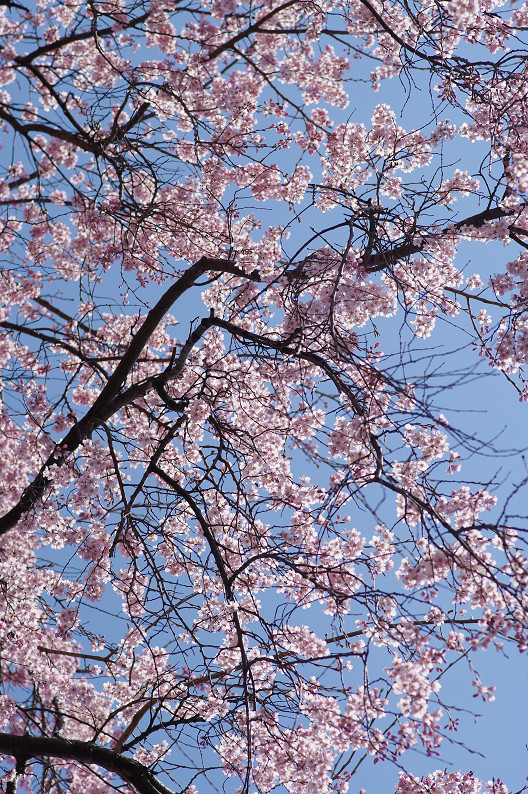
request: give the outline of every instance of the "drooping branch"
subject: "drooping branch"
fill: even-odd
[[[25,735],[17,735],[0,733],[0,752],[15,757],[16,761],[44,758],[54,758],[78,762],[83,764],[96,765],[108,771],[116,774],[125,782],[133,786],[139,794],[174,794],[174,791],[162,784],[149,769],[134,759],[123,756],[114,750],[99,746],[93,743],[60,738],[40,737]]]
[[[0,106],[0,119],[10,125],[14,131],[27,139],[31,133],[42,133],[69,143],[87,152],[96,156],[104,156],[104,148],[99,144],[90,139],[86,131],[73,132],[39,122],[35,122],[23,124],[14,117],[5,107]]]
[[[212,318],[211,324],[228,331],[233,336],[242,338],[251,343],[281,352],[289,355],[293,355],[300,359],[311,363],[320,368],[348,399],[354,410],[360,416],[364,414],[364,410],[357,396],[344,382],[342,378],[323,356],[308,350],[300,350],[289,344],[289,340],[272,339],[246,330],[230,322],[217,318]]]

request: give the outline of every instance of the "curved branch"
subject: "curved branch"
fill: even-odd
[[[286,0],[288,1],[273,9],[227,41],[220,45],[208,55],[208,60],[212,60],[231,48],[244,38],[255,32],[258,32],[262,24],[264,23],[289,7],[296,4],[297,0]]]
[[[275,340],[246,330],[228,321],[213,317],[210,322],[214,325],[225,330],[234,336],[244,339],[252,343],[290,355],[313,364],[321,369],[334,384],[338,390],[347,396],[354,411],[360,416],[364,415],[364,409],[358,398],[324,357],[311,351],[299,350],[289,345],[288,340]]]
[[[138,794],[175,794],[159,781],[150,770],[134,759],[122,756],[114,750],[107,748],[101,747],[93,743],[59,738],[39,737],[27,735],[16,735],[0,733],[0,751],[17,759],[26,759],[48,757],[74,761],[84,764],[94,764],[121,777],[123,781],[134,786]]]
[[[47,55],[60,49],[65,46],[69,46],[79,41],[82,41],[94,37],[94,31],[92,27],[90,29],[77,33],[73,33],[41,46],[36,49],[32,52],[22,56],[17,56],[13,59],[18,66],[24,67],[29,65],[33,60]],[[149,14],[145,13],[126,22],[119,21],[123,29],[129,29],[145,22],[148,18]],[[96,31],[97,37],[103,37],[109,35],[115,35],[115,25],[111,25]]]
[[[44,496],[51,482],[50,470],[53,465],[62,465],[68,456],[91,436],[96,427],[113,415],[122,405],[118,398],[122,387],[152,334],[171,307],[205,272],[229,273],[254,280],[258,278],[254,272],[250,275],[246,274],[230,260],[204,257],[188,268],[183,274],[164,294],[147,315],[143,323],[133,338],[112,375],[89,410],[70,430],[50,455],[31,484],[27,487],[16,505],[0,518],[0,536],[15,527],[24,514],[34,507],[38,500]],[[138,386],[133,386],[125,392],[129,398],[144,395],[152,386],[152,378]]]
[[[368,0],[361,0],[361,3],[365,6],[381,27],[389,36],[405,50],[410,52],[425,60],[433,66],[442,62],[439,56],[429,55],[411,45],[412,44],[406,42],[387,24],[381,15]]]

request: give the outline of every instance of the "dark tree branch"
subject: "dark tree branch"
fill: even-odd
[[[17,504],[0,518],[0,536],[14,527],[26,512],[33,508],[39,499],[43,497],[50,485],[50,468],[54,465],[62,465],[68,456],[91,436],[96,427],[113,415],[123,405],[117,400],[122,387],[151,336],[169,309],[195,282],[205,272],[229,273],[241,277],[257,279],[255,272],[249,276],[229,260],[204,257],[188,268],[183,274],[165,293],[147,315],[143,323],[129,345],[116,368],[92,406],[87,412],[71,429],[50,455],[31,484],[26,488]],[[138,386],[133,386],[125,392],[128,396],[124,404],[131,402],[129,398],[143,396],[153,386],[150,379]]]
[[[17,769],[21,760],[27,761],[32,758],[58,758],[98,766],[110,772],[117,774],[123,781],[134,786],[138,794],[174,794],[174,792],[159,781],[149,769],[133,759],[123,756],[114,750],[102,747],[90,742],[76,741],[59,738],[39,737],[27,735],[17,735],[0,733],[0,752],[17,758]]]
[[[382,271],[399,261],[424,250],[429,239],[441,237],[454,231],[459,231],[464,227],[480,228],[484,223],[511,216],[516,212],[520,212],[518,207],[514,210],[506,210],[501,207],[497,207],[493,209],[489,208],[472,216],[461,220],[442,230],[435,236],[429,235],[418,243],[410,242],[397,246],[384,252],[375,254],[370,256],[366,270],[369,273]],[[510,230],[510,236],[514,239]]]
[[[94,37],[94,30],[91,28],[87,30],[62,37],[52,42],[42,46],[23,56],[18,56],[14,58],[16,64],[23,67],[27,66],[35,59],[47,55],[60,49],[65,46],[69,46],[78,41],[82,41]],[[149,13],[145,13],[123,24],[123,29],[130,29],[148,20]],[[109,26],[96,31],[96,36],[101,37],[115,35],[115,26]]]

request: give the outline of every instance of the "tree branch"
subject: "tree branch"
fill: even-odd
[[[48,757],[57,758],[78,762],[82,764],[93,764],[118,775],[123,781],[134,786],[139,794],[174,794],[174,792],[157,780],[151,771],[134,759],[122,756],[117,752],[108,748],[101,747],[93,743],[59,738],[39,737],[27,735],[16,735],[0,733],[0,751],[17,759],[24,759]]]
[[[493,209],[489,208],[481,212],[457,222],[439,232],[438,236],[429,235],[418,242],[408,242],[390,249],[385,252],[375,254],[370,256],[366,270],[369,273],[382,271],[399,261],[423,250],[427,243],[428,239],[441,237],[448,234],[454,230],[459,231],[465,226],[477,228],[483,226],[485,222],[496,220],[513,215],[515,210],[506,210],[501,207],[497,207]],[[517,211],[522,208],[516,208]]]
[[[171,307],[195,282],[203,274],[208,271],[231,274],[255,280],[259,277],[254,273],[248,275],[229,260],[204,257],[188,268],[184,273],[164,294],[147,315],[143,323],[133,338],[116,368],[92,406],[87,412],[70,430],[48,458],[33,481],[24,491],[17,504],[0,518],[0,536],[14,527],[26,512],[33,508],[37,501],[44,496],[51,482],[50,470],[53,465],[62,465],[70,453],[76,449],[91,436],[96,427],[113,415],[122,405],[117,398],[136,361],[147,344],[152,334]],[[137,396],[142,396],[152,385],[150,380],[142,384]],[[132,386],[126,393],[131,397],[137,390],[137,386]]]

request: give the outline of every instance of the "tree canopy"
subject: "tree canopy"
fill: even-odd
[[[468,388],[479,407],[498,377],[512,406],[528,400],[528,115],[527,4],[490,0],[160,0],[9,0],[0,6],[0,250],[0,494],[0,748],[6,793],[81,794],[202,794],[224,787],[226,791],[345,794],[365,756],[405,766],[405,751],[418,747],[431,757],[431,774],[423,780],[401,771],[396,794],[508,794],[501,782],[485,784],[469,771],[437,772],[434,757],[458,725],[458,714],[442,700],[442,683],[454,665],[470,665],[469,694],[492,700],[494,688],[478,676],[479,649],[527,646],[526,518],[517,505],[524,486],[521,428],[507,475],[499,457],[502,440],[467,416]],[[513,408],[504,403],[495,409],[506,423]]]

